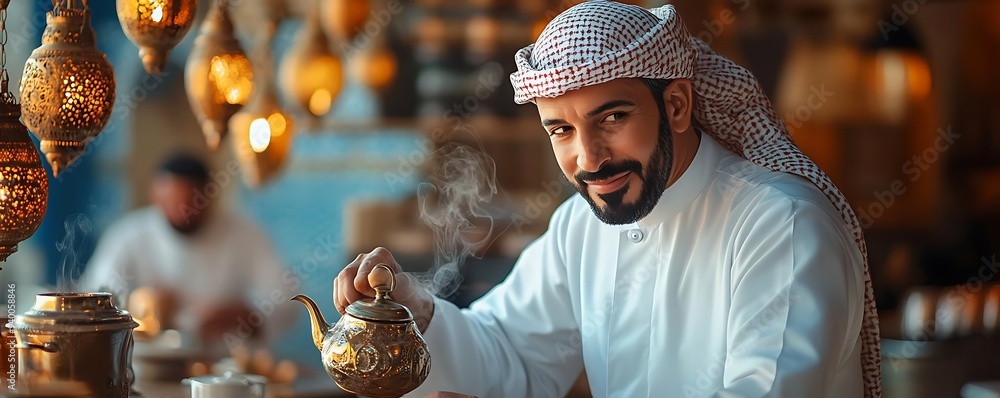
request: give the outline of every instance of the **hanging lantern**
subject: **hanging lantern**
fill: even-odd
[[[343,68],[340,59],[330,52],[328,42],[320,28],[318,16],[310,12],[292,47],[285,56],[279,72],[283,94],[302,110],[315,118],[326,114],[342,88]]]
[[[280,109],[273,87],[258,80],[263,85],[254,96],[248,105],[230,120],[230,129],[235,133],[236,154],[242,166],[244,182],[250,187],[257,188],[278,174],[285,162],[295,133],[293,119]]]
[[[19,120],[21,115],[20,106],[15,103],[12,95],[4,90],[5,97],[0,105],[0,261],[5,261],[9,255],[17,251],[18,243],[32,236],[39,226],[46,212],[48,193],[48,179],[37,151],[28,134],[28,130]]]
[[[354,55],[350,60],[349,66],[351,75],[360,80],[363,84],[372,89],[377,91],[386,88],[389,84],[393,82],[397,69],[397,61],[395,55],[390,51],[384,48],[381,47],[373,49],[367,50]]]
[[[235,36],[245,39],[259,40],[263,38],[272,37],[281,23],[288,15],[288,7],[287,0],[242,0],[238,5],[229,9],[230,17],[234,22]]]
[[[187,60],[185,79],[188,98],[199,121],[208,145],[211,149],[216,149],[227,132],[229,119],[247,102],[253,88],[253,72],[250,63],[233,34],[233,26],[224,0],[216,2],[203,23],[201,31]]]
[[[22,107],[22,119],[29,130],[40,139],[42,151],[51,165],[54,176],[74,162],[84,151],[86,143],[98,135],[107,124],[115,101],[115,80],[112,68],[105,55],[96,49],[94,32],[91,26],[89,9],[85,6],[81,8],[57,7],[46,15],[47,25],[43,33],[41,46],[34,50],[25,65],[20,87]]]
[[[48,193],[48,178],[42,165],[39,154],[30,138],[27,128],[19,121],[21,110],[14,97],[8,90],[8,75],[5,64],[6,58],[5,46],[6,42],[6,9],[9,1],[4,0],[0,12],[0,29],[4,29],[0,43],[0,52],[2,61],[0,75],[0,261],[6,261],[9,255],[15,252],[19,243],[34,234],[41,222],[46,212]]]
[[[117,12],[120,23],[127,37],[140,48],[139,54],[147,72],[151,74],[160,74],[166,67],[170,50],[183,39],[193,23],[197,7],[197,0],[117,0]]]
[[[365,24],[368,20],[371,9],[370,0],[321,0],[320,16],[323,29],[327,36],[331,38],[335,38],[344,42],[352,40],[362,31]]]
[[[270,38],[263,40],[258,51],[260,60],[255,78],[256,88],[251,99],[245,107],[231,118],[229,128],[233,132],[236,155],[242,166],[244,183],[253,188],[258,188],[278,174],[286,161],[295,132],[295,128],[292,117],[284,112],[279,105],[272,77],[272,60],[270,52]]]

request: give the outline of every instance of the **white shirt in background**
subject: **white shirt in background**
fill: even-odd
[[[265,332],[272,335],[288,326],[292,311],[283,311],[276,309],[294,294],[283,280],[284,269],[263,232],[251,221],[233,212],[217,209],[205,220],[206,224],[191,235],[183,235],[175,230],[158,209],[150,207],[131,212],[108,228],[101,239],[80,282],[78,291],[107,291],[115,294],[117,304],[126,301],[129,293],[140,286],[164,287],[178,294],[179,301],[176,321],[184,332],[195,333],[196,321],[192,316],[201,308],[238,299],[246,300],[251,310],[258,310],[265,315]],[[271,298],[274,291],[279,291],[284,299],[279,303],[272,302]],[[265,301],[270,303],[271,309],[267,308]]]

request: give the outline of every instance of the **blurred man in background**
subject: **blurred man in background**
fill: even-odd
[[[273,292],[291,293],[282,278],[284,270],[264,233],[250,220],[216,205],[215,200],[222,188],[206,189],[212,183],[203,160],[190,155],[178,154],[167,159],[160,167],[151,184],[152,207],[135,210],[108,228],[97,247],[79,286],[82,291],[110,291],[121,304],[131,295],[133,300],[127,305],[141,321],[153,313],[157,319],[140,326],[140,331],[153,332],[165,329],[177,329],[207,344],[234,337],[240,340],[276,333],[274,325],[288,325],[291,311],[274,311]]]

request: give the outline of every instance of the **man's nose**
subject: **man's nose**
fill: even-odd
[[[607,147],[605,140],[600,133],[593,133],[582,131],[578,135],[578,147],[579,147],[577,159],[578,167],[582,170],[589,172],[595,172],[600,169],[601,165],[605,162],[610,159],[610,152]]]

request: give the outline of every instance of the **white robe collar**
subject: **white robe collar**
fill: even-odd
[[[683,211],[704,189],[715,178],[718,163],[726,150],[719,145],[714,139],[706,134],[701,134],[698,150],[690,165],[678,179],[663,192],[658,203],[648,215],[634,224],[625,225],[626,229],[638,227],[643,229],[654,228]]]

